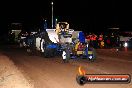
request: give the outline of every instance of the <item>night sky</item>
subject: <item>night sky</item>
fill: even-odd
[[[54,18],[58,18],[58,21],[66,21],[70,24],[70,28],[72,28],[76,30],[82,30],[87,32],[90,31],[104,31],[109,27],[120,27],[121,30],[131,31],[132,29],[132,14],[131,10],[132,6],[130,1],[124,0],[126,1],[106,0],[62,0],[53,0],[54,4]],[[7,26],[9,23],[16,22],[22,22],[27,30],[35,25],[38,25],[42,19],[43,18],[47,20],[48,22],[48,26],[51,27],[51,1],[49,0],[37,1],[39,0],[33,0],[27,1],[21,0],[14,1],[10,0],[10,1],[1,2],[0,11],[1,9],[1,17],[0,15],[1,21],[0,19],[1,25],[0,23],[1,32],[5,30],[7,30]]]

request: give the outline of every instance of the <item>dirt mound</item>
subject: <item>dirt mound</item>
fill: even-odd
[[[27,81],[21,72],[20,72],[14,64],[8,57],[1,54],[0,55],[0,88],[33,88],[33,86],[28,79]]]

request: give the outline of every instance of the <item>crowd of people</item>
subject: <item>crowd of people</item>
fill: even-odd
[[[95,48],[106,48],[115,47],[119,46],[119,37],[115,35],[107,35],[99,34],[99,35],[92,33],[94,34],[89,33],[91,34],[86,35],[86,41],[90,43],[89,44]]]

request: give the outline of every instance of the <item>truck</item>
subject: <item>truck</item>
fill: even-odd
[[[19,34],[22,30],[22,23],[12,23],[8,25],[8,31],[9,29],[8,34],[8,41],[14,43],[19,43],[19,42],[18,36]]]
[[[120,49],[127,48],[132,49],[132,33],[130,32],[122,32],[119,37],[120,45]]]

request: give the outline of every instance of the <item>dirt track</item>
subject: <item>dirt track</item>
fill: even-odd
[[[33,85],[31,84],[30,83],[18,69],[14,64],[7,56],[0,54],[0,88],[33,88]]]
[[[61,58],[48,58],[48,59],[41,56],[30,56],[26,54],[23,50],[13,49],[9,49],[4,51],[4,54],[10,57],[10,58],[15,64],[23,74],[26,79],[31,81],[32,84],[34,84],[34,88],[82,88],[82,87],[83,86],[78,85],[76,81],[76,75],[78,72],[78,68],[80,65],[84,67],[88,74],[93,73],[110,73],[115,74],[119,73],[128,74],[132,75],[132,71],[131,67],[132,67],[131,53],[126,55],[126,54],[121,53],[121,52],[116,55],[117,53],[114,52],[114,55],[107,50],[106,52],[106,49],[104,54],[104,50],[98,51],[97,54],[99,54],[97,59],[96,61],[91,63],[91,62],[84,60],[71,60],[70,63],[62,63]],[[88,84],[84,85],[83,88],[128,88],[132,88],[132,84],[131,83],[129,84]]]

